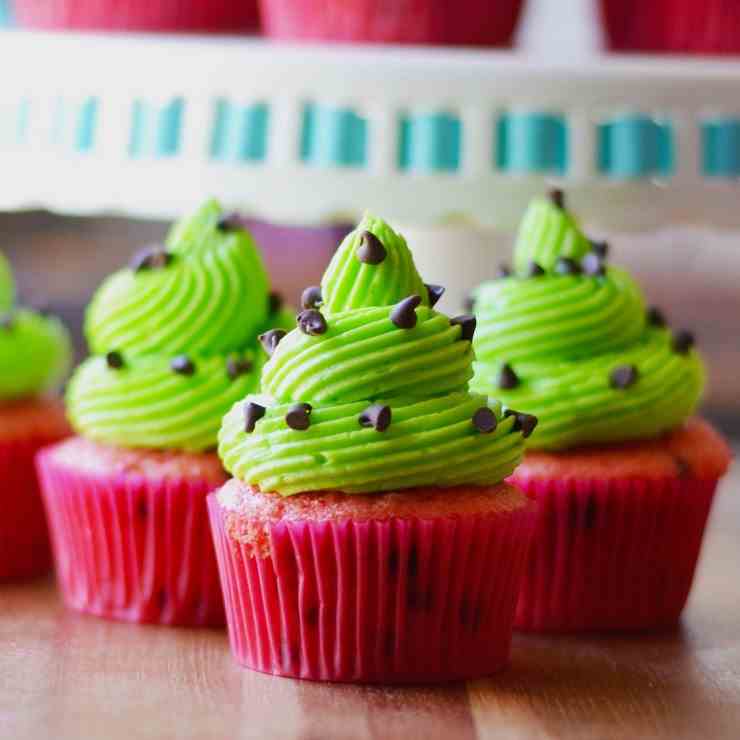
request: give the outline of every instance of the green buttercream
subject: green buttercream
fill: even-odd
[[[644,301],[639,287],[624,270],[610,266],[602,276],[554,274],[553,269],[559,257],[582,255],[582,244],[589,244],[570,216],[549,202],[538,200],[528,211],[516,245],[515,262],[520,275],[532,258],[549,271],[546,275],[532,278],[513,276],[482,284],[474,294],[478,327],[474,342],[477,357],[472,389],[497,395],[506,405],[535,414],[540,422],[530,441],[531,448],[556,450],[575,446],[654,437],[682,423],[694,410],[704,386],[704,369],[700,357],[692,348],[684,353],[673,350],[671,330],[647,325]],[[626,388],[614,388],[610,377],[615,368],[634,364],[638,379]],[[515,388],[499,388],[499,375],[503,364],[509,363],[519,381]]]
[[[67,395],[68,413],[76,430],[93,439],[122,446],[199,451],[215,447],[221,418],[237,399],[256,389],[265,354],[257,342],[257,333],[267,326],[287,322],[287,315],[268,316],[268,280],[264,265],[250,235],[240,228],[218,228],[223,215],[219,205],[211,200],[191,216],[173,227],[165,243],[171,258],[167,266],[140,270],[123,269],[109,277],[100,287],[87,310],[85,329],[93,356],[81,365],[70,383]],[[171,360],[185,354],[195,367],[192,375],[173,372]],[[245,360],[252,368],[233,377],[228,373],[235,360]],[[124,362],[121,368],[110,367],[104,355],[117,351]],[[284,328],[295,325],[292,319]]]
[[[15,293],[14,283],[11,270],[6,258],[0,252],[0,313],[5,313],[10,310],[13,305]]]
[[[515,248],[514,263],[516,272],[521,275],[525,274],[531,262],[535,262],[547,271],[552,270],[558,258],[567,257],[578,260],[587,254],[591,248],[590,242],[580,229],[575,219],[569,212],[555,204],[550,199],[542,197],[533,200],[523,218]]]
[[[468,390],[473,355],[470,342],[461,338],[462,328],[428,306],[429,298],[404,240],[379,219],[368,216],[340,246],[322,280],[323,312],[328,331],[313,337],[295,329],[282,340],[262,371],[262,392],[236,404],[226,416],[219,436],[219,452],[226,468],[238,478],[265,491],[276,491],[285,496],[309,491],[340,490],[349,493],[378,492],[429,485],[450,486],[466,484],[491,485],[503,480],[520,462],[524,441],[511,416],[505,418],[500,404]],[[424,300],[416,310],[417,326],[402,330],[390,320],[394,304],[414,293]],[[356,251],[363,231],[371,230],[385,246],[386,260],[374,265],[359,262]],[[385,404],[391,408],[391,424],[383,432],[360,425],[360,415],[373,404]],[[297,403],[310,403],[309,427],[303,431],[290,428],[286,422],[286,414]],[[499,422],[494,432],[481,433],[471,421],[476,411],[489,406]],[[250,434],[245,429],[245,404],[254,402],[267,409]]]

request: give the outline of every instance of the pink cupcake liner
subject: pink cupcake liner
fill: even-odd
[[[460,0],[456,3],[444,0],[352,0],[260,0],[262,21],[266,34],[279,38],[297,40],[322,40],[360,42],[488,46],[509,46],[520,16],[523,0]]]
[[[514,609],[533,522],[530,508],[503,514],[479,514],[426,520],[395,517],[383,520],[249,521],[247,529],[264,531],[261,550],[229,536],[229,512],[221,508],[215,493],[208,498],[212,529],[223,587],[231,647],[238,663],[261,672],[304,679],[364,683],[418,683],[469,679],[491,674],[508,663]]]
[[[40,452],[37,462],[51,534],[58,584],[66,603],[70,608],[102,617],[133,622],[196,627],[225,625],[225,620],[218,571],[210,535],[205,498],[214,487],[205,480],[192,480],[173,477],[154,481],[139,475],[116,474],[105,476],[71,469],[55,460],[52,449]]]
[[[39,449],[52,440],[46,439],[20,439],[0,442],[0,506],[2,513],[0,517],[0,581],[31,578],[47,573],[51,569],[52,561],[45,515],[34,463],[35,456]]]
[[[59,29],[163,31],[214,31],[219,32],[252,30],[258,26],[257,0],[13,0],[14,16],[19,25],[36,28]]]
[[[515,474],[510,480],[538,503],[536,528],[520,592],[514,628],[529,631],[559,632],[654,629],[674,625],[678,620],[689,594],[707,520],[717,484],[716,480],[680,479],[534,479]]]

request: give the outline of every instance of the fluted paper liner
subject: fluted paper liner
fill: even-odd
[[[208,500],[225,602],[232,651],[238,662],[257,671],[312,680],[397,683],[446,681],[487,675],[503,667],[509,658],[513,613],[533,521],[530,507],[511,512],[422,519],[394,517],[382,520],[293,520],[248,522],[253,530],[265,530],[264,547],[236,540],[229,533],[228,517],[239,515],[222,508],[215,493]]]
[[[224,624],[223,603],[208,522],[205,497],[214,487],[207,480],[172,477],[156,481],[140,475],[113,474],[107,476],[75,470],[56,461],[51,453],[42,452],[37,459],[51,534],[58,584],[66,604],[73,609],[103,617],[134,622],[197,627],[204,626],[218,627]]]
[[[707,521],[718,480],[669,478],[589,479],[537,479],[515,474],[509,479],[538,503],[536,528],[522,583],[514,626],[519,630],[559,632],[618,630],[645,630],[671,626],[677,622],[689,595]]]

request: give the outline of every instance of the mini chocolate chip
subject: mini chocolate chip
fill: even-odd
[[[363,411],[358,418],[359,424],[363,427],[371,427],[380,432],[387,430],[390,425],[392,416],[391,409],[388,405],[374,404]]]
[[[434,307],[438,302],[441,298],[445,291],[445,289],[443,286],[430,284],[425,284],[426,289],[427,288],[430,307]]]
[[[660,328],[667,326],[667,321],[662,311],[657,306],[652,306],[647,309],[646,317],[647,323],[652,326]]]
[[[310,425],[310,414],[312,407],[308,404],[300,403],[292,406],[288,411],[285,417],[286,424],[293,430],[302,431],[308,429]]]
[[[105,358],[107,366],[111,369],[115,369],[115,370],[123,368],[125,363],[123,357],[121,353],[117,351],[111,351],[106,354]]]
[[[512,428],[513,431],[521,431],[524,439],[528,438],[535,429],[538,423],[537,417],[533,415],[517,411],[513,409],[507,409],[503,412],[505,417],[515,416],[514,424]]]
[[[275,292],[270,292],[268,299],[268,307],[269,315],[274,315],[282,308],[283,304],[283,298],[279,293]]]
[[[565,208],[565,195],[562,189],[557,188],[553,188],[548,191],[548,196],[550,200],[553,205],[561,210]]]
[[[168,266],[175,257],[163,247],[159,245],[154,245],[142,249],[136,252],[129,263],[130,268],[135,272],[150,269],[162,269]]]
[[[381,263],[385,260],[387,253],[385,248],[382,242],[376,235],[369,231],[363,231],[360,237],[359,245],[356,250],[356,255],[359,261],[366,264],[376,265]]]
[[[527,272],[527,277],[532,278],[540,277],[545,274],[545,270],[535,261],[530,261]]]
[[[253,369],[253,364],[249,359],[236,357],[230,357],[227,359],[226,368],[228,377],[232,380],[234,380],[240,376],[248,373]]]
[[[637,381],[639,374],[638,369],[635,365],[629,364],[619,366],[613,369],[610,374],[610,384],[612,388],[621,390],[629,387]]]
[[[581,271],[581,267],[574,259],[567,257],[560,257],[555,264],[554,271],[556,274],[567,275],[578,275]]]
[[[217,223],[216,228],[222,232],[228,232],[242,229],[241,219],[236,212],[232,212],[221,217]]]
[[[196,369],[194,364],[187,355],[181,355],[172,359],[170,366],[173,371],[178,374],[189,376],[193,375]]]
[[[516,388],[519,384],[519,379],[510,364],[506,363],[500,369],[497,384],[499,388],[508,390]]]
[[[415,310],[421,303],[421,297],[418,295],[411,295],[395,305],[391,312],[390,317],[391,321],[399,328],[404,329],[411,329],[415,327],[417,323],[417,318]]]
[[[308,309],[317,308],[321,305],[323,301],[321,289],[319,286],[308,286],[303,292],[301,296],[301,305],[303,309]]]
[[[695,341],[694,335],[690,332],[686,330],[679,330],[673,334],[671,346],[674,351],[679,354],[687,354],[694,345]]]
[[[284,338],[287,332],[282,329],[273,329],[258,336],[258,339],[269,356],[271,356],[281,340]]]
[[[254,431],[256,423],[262,418],[263,418],[266,412],[266,408],[254,402],[248,402],[243,406],[245,424],[244,429],[246,433],[251,433]]]
[[[0,329],[10,332],[14,327],[15,323],[15,319],[12,313],[6,313],[0,317]]]
[[[326,333],[328,327],[324,317],[317,309],[307,309],[298,314],[297,321],[299,329],[305,334],[315,336]]]
[[[464,314],[450,319],[451,326],[460,325],[462,330],[460,339],[472,342],[477,323],[475,315]]]
[[[472,418],[472,422],[475,428],[480,432],[485,434],[493,432],[497,427],[498,421],[493,411],[487,407],[481,407],[475,411]]]
[[[582,258],[581,267],[582,271],[586,276],[597,277],[602,277],[606,275],[606,265],[601,257],[594,253],[589,253]]]
[[[512,273],[510,266],[503,263],[499,265],[496,276],[499,279],[510,277]]]
[[[603,259],[607,258],[609,251],[609,246],[608,242],[604,241],[600,241],[590,240],[590,246],[593,254]]]
[[[463,304],[465,309],[467,313],[473,313],[475,305],[475,299],[472,295],[466,297]]]

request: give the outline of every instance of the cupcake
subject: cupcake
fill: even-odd
[[[68,415],[78,435],[41,453],[38,460],[61,591],[69,607],[104,617],[139,622],[194,626],[223,625],[224,614],[206,507],[206,495],[227,480],[215,451],[221,416],[239,399],[255,389],[265,357],[256,336],[286,321],[278,301],[268,294],[268,277],[253,241],[233,217],[225,217],[217,203],[211,201],[172,229],[164,246],[151,246],[135,254],[129,266],[110,276],[98,290],[87,311],[85,329],[92,356],[76,370],[66,396]]]
[[[629,51],[658,53],[737,54],[740,50],[740,14],[736,3],[723,0],[662,0],[658,2],[646,3],[639,0],[601,0],[601,15],[609,49],[617,51]]]
[[[236,32],[255,29],[258,24],[257,0],[241,0],[234,2],[226,0],[156,0],[152,3],[141,0],[44,0],[12,0],[15,17],[19,25],[32,28],[119,31],[140,31],[163,32],[171,31]]]
[[[400,0],[390,3],[379,0],[272,0],[260,0],[262,23],[267,35],[282,39],[385,43],[483,46],[510,46],[523,3],[519,0],[464,0],[454,4],[444,0]]]
[[[15,307],[15,293],[13,277],[4,256],[0,253],[0,504],[3,513],[0,517],[0,580],[30,578],[47,572],[52,565],[47,530],[34,463],[35,454],[43,446],[59,441],[70,433],[62,405],[51,394],[60,384],[69,369],[71,358],[71,346],[67,331],[57,319],[26,309]]]
[[[506,414],[497,402],[469,391],[475,321],[470,315],[450,319],[434,310],[443,288],[422,283],[405,240],[382,221],[369,215],[339,246],[319,286],[306,288],[297,328],[286,335],[272,333],[263,338],[272,355],[263,369],[260,392],[237,403],[225,417],[219,436],[219,455],[234,479],[208,498],[233,653],[240,664],[266,673],[317,680],[357,682],[435,682],[486,675],[507,663],[515,602],[533,520],[532,505],[523,494],[502,481],[516,467],[536,420],[525,414]]]
[[[524,462],[509,480],[538,502],[537,527],[517,609],[516,626],[528,630],[559,631],[649,629],[675,624],[686,602],[717,481],[727,469],[730,452],[721,437],[706,423],[693,416],[704,385],[704,368],[689,331],[671,331],[658,308],[646,309],[640,289],[627,272],[607,263],[607,244],[589,241],[565,207],[562,193],[554,190],[549,199],[536,199],[526,212],[515,248],[513,273],[504,267],[500,278],[480,286],[473,295],[477,319],[475,376],[470,386],[478,392],[498,394],[504,403],[534,412],[541,421],[529,440]]]

